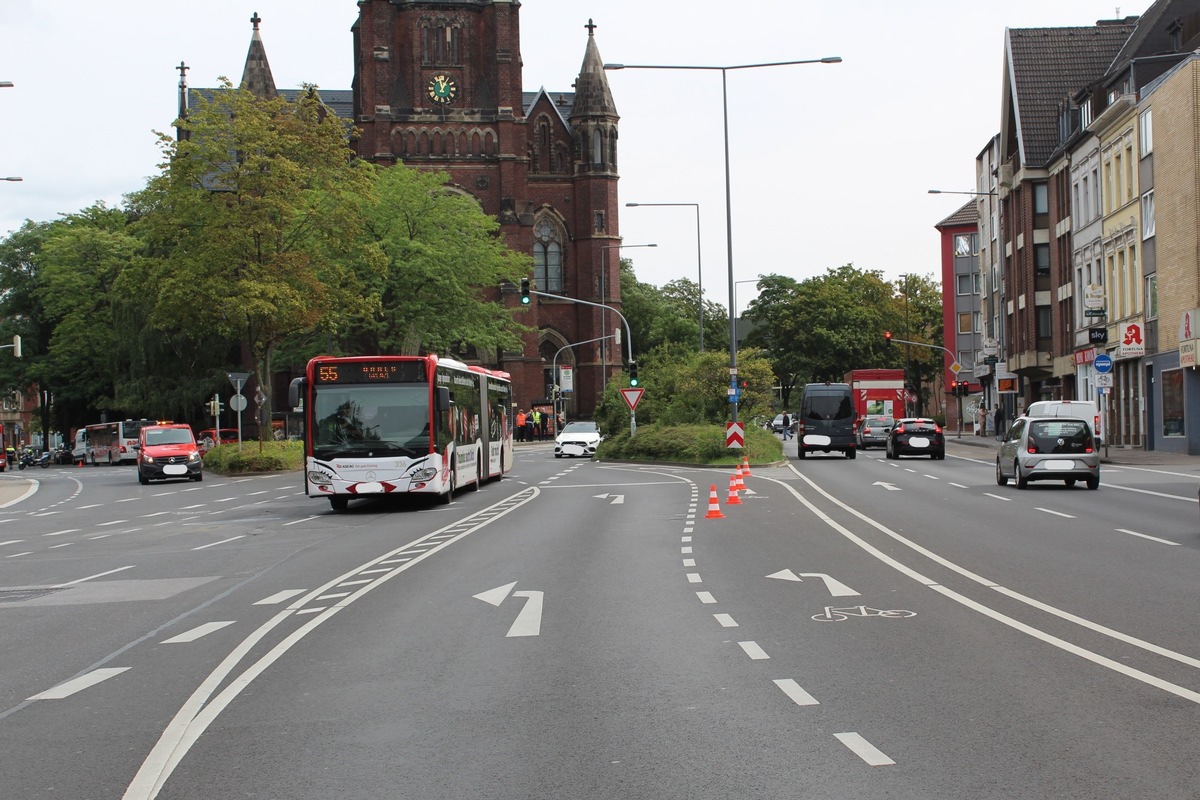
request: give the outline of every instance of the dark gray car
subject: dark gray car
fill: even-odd
[[[804,389],[796,434],[798,458],[804,458],[808,452],[824,452],[841,451],[848,459],[855,459],[857,451],[856,428],[856,416],[852,401],[851,387],[844,383],[825,383],[821,384],[807,384]]]

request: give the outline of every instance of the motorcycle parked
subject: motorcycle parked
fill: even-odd
[[[20,453],[18,464],[18,469],[23,470],[27,467],[39,466],[43,468],[48,468],[50,461],[51,455],[49,451],[45,451],[39,456],[37,452],[31,448],[26,448]]]

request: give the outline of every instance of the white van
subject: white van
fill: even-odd
[[[88,453],[88,446],[87,433],[86,429],[81,427],[75,431],[72,447],[72,459],[74,464],[82,464],[86,462]]]
[[[1038,401],[1030,404],[1024,413],[1025,416],[1034,417],[1044,416],[1055,417],[1072,417],[1088,420],[1093,423],[1093,429],[1098,445],[1103,445],[1103,438],[1098,408],[1096,402],[1075,400],[1055,400],[1051,401]]]

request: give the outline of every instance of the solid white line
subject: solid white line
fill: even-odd
[[[1164,544],[1174,546],[1178,546],[1182,543],[1163,539],[1153,536],[1125,529],[1116,529],[1116,531]]]
[[[724,613],[718,613],[713,615],[719,624],[723,627],[729,628],[734,627],[739,627],[738,623],[733,619],[731,615]]]
[[[699,600],[705,604],[714,604],[717,602],[711,592],[704,591],[696,593]]]
[[[854,732],[833,734],[834,736],[870,766],[879,766],[894,765],[895,762],[871,744],[859,734]]]
[[[751,641],[747,641],[737,643],[749,657],[754,660],[758,660],[769,659],[769,655],[755,642]]]
[[[254,605],[269,605],[278,604],[283,602],[307,591],[303,589],[295,589],[293,590],[284,590],[255,602]]]
[[[808,706],[819,705],[819,702],[810,694],[806,691],[793,679],[777,679],[772,681],[791,699],[798,705],[803,706]]]
[[[1028,635],[1091,662],[1192,702],[1200,704],[1200,693],[1171,683],[1149,674],[1085,649],[998,612],[943,586],[931,586],[934,590],[980,613]]]
[[[206,623],[188,631],[163,641],[162,644],[179,643],[186,643],[194,641],[210,633],[214,632],[234,623],[234,621],[218,621]]]
[[[1106,483],[1106,488],[1117,489],[1130,492],[1144,494],[1152,496],[1183,501],[1193,503],[1198,502],[1196,497],[1182,496],[1142,489],[1117,485],[1116,484]],[[1196,476],[1187,476],[1193,478]]]
[[[196,551],[205,549],[222,544],[234,541],[245,537],[245,535],[241,535],[200,546],[192,548],[190,550]]]
[[[123,672],[130,668],[107,668],[98,669],[29,698],[31,700],[43,700],[62,699],[99,683]]]
[[[69,586],[102,577],[119,572],[133,568],[134,565],[127,566],[110,570],[90,576],[57,585],[60,586]]]
[[[689,583],[702,583],[702,579],[699,573],[687,573],[687,579]]]
[[[1056,511],[1050,509],[1039,507],[1035,507],[1037,510],[1054,515],[1066,518],[1072,519],[1076,518],[1075,516]]]

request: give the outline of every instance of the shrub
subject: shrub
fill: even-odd
[[[299,470],[303,468],[304,460],[303,443],[298,441],[267,441],[261,442],[251,441],[242,443],[240,451],[237,444],[220,445],[208,451],[204,458],[205,469],[222,474]]]
[[[756,463],[769,463],[783,459],[782,442],[772,434],[753,426],[748,426],[745,449],[727,449],[724,426],[703,424],[675,425],[652,423],[638,426],[636,436],[631,437],[627,428],[608,436],[598,448],[597,458],[604,460],[650,461],[695,464],[732,465],[738,463],[745,457]]]

